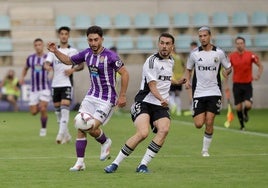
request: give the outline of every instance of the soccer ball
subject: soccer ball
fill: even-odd
[[[95,121],[93,117],[89,114],[85,113],[79,113],[75,116],[74,121],[74,125],[76,129],[79,129],[84,131],[90,129],[94,125]]]

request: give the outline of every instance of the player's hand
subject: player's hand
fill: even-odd
[[[185,86],[186,89],[191,89],[191,85],[190,81],[186,79]]]
[[[168,107],[169,103],[168,104],[168,100],[164,99],[160,101],[161,105],[161,106],[166,107]]]
[[[66,76],[69,76],[73,74],[74,70],[73,68],[69,69],[66,69],[64,72]]]
[[[25,83],[24,80],[25,79],[20,79],[19,82],[20,85],[23,85]]]
[[[126,96],[119,96],[117,101],[116,105],[121,108],[125,106],[126,106]]]
[[[48,42],[47,44],[47,48],[50,52],[54,53],[57,49],[57,48],[56,44],[52,42]]]
[[[180,78],[182,79],[178,80],[178,84],[180,85],[185,84],[187,80],[185,79],[187,78]]]

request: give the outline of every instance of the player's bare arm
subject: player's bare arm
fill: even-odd
[[[157,82],[155,81],[150,81],[148,84],[149,87],[151,92],[160,102],[163,107],[167,107],[168,105],[168,101],[167,99],[163,99],[156,86]]]
[[[228,78],[228,76],[232,71],[232,67],[228,67],[230,68],[224,69],[223,68],[222,73],[225,78]]]
[[[48,42],[47,47],[47,48],[50,52],[54,53],[57,58],[63,63],[67,65],[71,65],[73,64],[69,56],[68,56],[64,54],[58,50],[56,44],[51,42]]]
[[[68,76],[69,76],[75,72],[78,72],[84,69],[84,63],[83,63],[76,65],[70,69],[66,69],[65,71],[65,75]]]
[[[25,65],[22,71],[21,78],[19,82],[20,85],[23,85],[24,83],[24,79],[27,73],[28,69],[27,65],[26,67]]]
[[[128,85],[129,79],[129,74],[125,66],[124,66],[120,68],[118,72],[121,76],[121,86],[118,99],[117,103],[118,107],[124,107],[126,104],[126,93]]]
[[[263,70],[263,66],[261,62],[259,61],[258,60],[256,64],[258,68],[258,71],[256,76],[254,76],[254,80],[256,81],[259,80],[262,74]]]
[[[192,70],[188,69],[186,69],[185,74],[186,82],[185,83],[185,87],[186,89],[190,89],[191,87],[191,81],[190,83],[191,78]]]

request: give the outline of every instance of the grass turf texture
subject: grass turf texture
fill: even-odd
[[[210,152],[211,157],[207,158],[200,157],[204,129],[199,130],[194,128],[191,116],[173,118],[170,132],[164,146],[149,165],[150,174],[136,174],[135,170],[143,155],[147,146],[151,140],[152,134],[142,143],[136,149],[129,158],[125,160],[114,174],[105,174],[103,168],[111,163],[124,143],[126,139],[134,133],[135,129],[128,114],[114,115],[110,121],[104,128],[106,134],[112,138],[113,142],[111,151],[112,159],[103,162],[99,161],[100,145],[89,136],[86,154],[86,170],[82,172],[69,172],[68,170],[75,162],[75,130],[71,122],[77,112],[71,112],[69,126],[73,139],[72,143],[61,145],[54,144],[57,131],[57,127],[54,112],[49,113],[47,137],[39,137],[39,115],[35,117],[26,112],[10,113],[0,113],[0,167],[1,171],[0,182],[0,187],[28,187],[51,187],[55,188],[68,187],[114,187],[118,188],[145,187],[151,188],[166,187],[194,187],[198,188],[203,187],[266,187],[268,176],[268,133],[267,118],[268,110],[253,110],[249,113],[250,119],[246,126],[246,132],[239,131],[239,124],[236,116],[229,129],[223,127],[226,117],[226,111],[222,111],[221,115],[216,117],[214,134]]]

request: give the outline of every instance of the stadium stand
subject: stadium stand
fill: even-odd
[[[156,13],[153,18],[153,27],[155,28],[166,29],[170,27],[170,19],[168,14],[166,13]]]
[[[70,16],[66,15],[57,15],[55,19],[55,25],[56,29],[58,29],[62,26],[65,26],[72,27],[72,20]]]
[[[130,16],[126,14],[120,13],[121,14],[117,14],[114,18],[114,25],[116,29],[127,29],[131,28],[132,25]]]
[[[190,44],[193,40],[193,36],[192,35],[184,34],[182,35],[180,35],[176,36],[175,41],[176,50],[179,52],[189,52],[190,50]]]
[[[104,37],[103,46],[107,48],[111,48],[111,47],[115,46],[113,37],[107,35],[105,36]]]
[[[109,15],[105,14],[98,14],[100,15],[96,15],[94,24],[99,26],[103,28],[104,29],[111,29],[112,25],[111,18]]]
[[[10,17],[6,15],[0,15],[0,31],[10,31],[11,29]]]
[[[147,29],[151,27],[151,19],[149,15],[150,14],[144,13],[137,13],[139,14],[135,15],[134,21],[134,25],[136,29]]]
[[[260,11],[257,11],[253,12],[253,13],[251,17],[251,25],[255,27],[266,27],[268,24],[268,16],[266,12]]]
[[[12,39],[9,37],[0,37],[0,55],[4,55],[8,53],[8,52],[12,52],[13,50]]]
[[[75,47],[79,50],[83,50],[89,47],[87,40],[85,36],[80,36],[82,37],[77,38]]]
[[[80,14],[75,16],[74,24],[74,28],[78,30],[80,30],[87,29],[92,23],[91,24],[91,19],[89,15]]]
[[[173,17],[173,27],[176,28],[188,28],[190,25],[190,17],[188,13],[175,13]]]
[[[268,33],[259,33],[261,34],[256,34],[255,36],[254,43],[256,47],[256,48],[263,49],[267,50],[268,46]]]
[[[122,35],[118,37],[117,40],[116,46],[118,49],[120,53],[128,53],[132,50],[134,50],[134,48],[133,37],[129,35]]]
[[[196,12],[198,13],[194,13],[192,20],[192,23],[194,27],[207,26],[209,26],[210,25],[209,16],[207,13],[201,12]]]
[[[239,11],[241,12],[234,12],[232,16],[232,20],[231,25],[234,27],[248,27],[249,23],[248,16],[246,12]]]
[[[229,18],[226,12],[214,12],[212,16],[212,26],[215,27],[228,27],[229,25]]]
[[[221,48],[227,51],[230,51],[232,49],[233,45],[233,40],[231,35],[225,34],[220,34],[216,35],[214,43],[217,47]]]
[[[154,48],[155,50],[155,44],[153,40],[153,37],[149,35],[139,35],[137,38],[136,43],[137,49],[142,51],[145,52],[145,51],[148,52],[152,52],[153,50]]]

